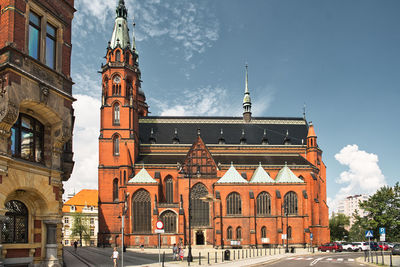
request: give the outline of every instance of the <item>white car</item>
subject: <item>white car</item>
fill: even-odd
[[[364,251],[369,250],[370,246],[369,247],[368,242],[355,242],[353,243],[359,250]]]
[[[348,242],[344,242],[342,243],[343,251],[347,251],[351,252],[355,251],[356,253],[359,249],[360,248],[353,243]]]

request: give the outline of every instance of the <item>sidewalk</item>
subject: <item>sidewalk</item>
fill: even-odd
[[[258,249],[258,257],[256,249],[228,249],[230,252],[230,261],[223,260],[223,257],[225,249],[206,248],[202,249],[192,248],[193,262],[190,263],[190,266],[210,265],[228,267],[235,266],[249,266],[277,260],[295,255],[300,255],[313,254],[307,250],[309,249],[296,248],[295,253],[285,253],[284,249],[264,249]],[[187,248],[185,251],[185,256],[184,261],[171,261],[172,257],[172,249],[160,249],[161,257],[162,262],[163,253],[165,253],[165,260],[164,267],[179,267],[188,266],[188,263],[186,259],[187,253]],[[158,253],[158,249],[146,249],[141,253]],[[152,267],[161,266],[160,262],[148,265],[142,265]],[[141,249],[129,249],[127,250],[139,252]],[[199,257],[201,254],[201,261],[199,261]],[[317,250],[315,250],[316,254]]]

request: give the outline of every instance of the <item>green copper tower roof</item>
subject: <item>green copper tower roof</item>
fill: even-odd
[[[111,39],[110,44],[111,49],[113,49],[119,45],[122,49],[128,48],[131,49],[135,49],[135,45],[134,36],[133,39],[133,47],[131,47],[131,45],[129,35],[129,30],[127,20],[127,16],[128,12],[125,6],[125,4],[124,0],[119,0],[118,7],[117,5],[116,12],[116,17],[115,21],[114,28]]]

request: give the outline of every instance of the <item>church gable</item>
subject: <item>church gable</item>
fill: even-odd
[[[197,175],[201,177],[208,178],[215,178],[217,174],[217,166],[211,154],[199,134],[198,136],[188,152],[184,161],[184,172],[189,174],[189,170],[192,175]]]

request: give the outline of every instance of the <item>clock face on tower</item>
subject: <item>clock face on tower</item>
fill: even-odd
[[[121,80],[120,77],[121,76],[115,76],[113,80],[115,82],[113,83],[119,84]]]

